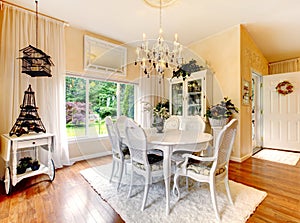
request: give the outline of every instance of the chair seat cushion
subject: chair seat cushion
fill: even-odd
[[[198,163],[192,163],[188,164],[186,169],[195,172],[195,173],[207,176],[211,175],[210,174],[211,169],[212,165],[212,162],[202,162]],[[216,170],[215,174],[218,175],[224,172],[225,171],[225,167],[221,167]]]
[[[163,168],[163,156],[159,156],[155,154],[150,154],[146,155],[148,156],[148,161],[150,165],[151,169],[151,171],[153,171],[162,170]],[[144,164],[139,163],[135,162],[134,161],[134,165],[140,169],[145,170],[145,168]]]
[[[126,159],[130,159],[130,152],[128,147],[126,147],[128,146],[124,147],[123,146],[122,151],[124,158],[124,159],[128,160]],[[118,159],[120,159],[120,157],[118,153],[116,154],[115,154]]]

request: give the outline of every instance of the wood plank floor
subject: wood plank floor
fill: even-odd
[[[25,222],[36,223],[40,222],[45,223],[50,222],[66,223],[101,222],[99,223],[124,222],[113,209],[103,200],[96,193],[79,173],[79,171],[93,166],[102,165],[111,162],[111,156],[78,162],[72,166],[56,170],[56,179],[51,183],[46,175],[41,175],[31,178],[23,180],[14,187],[11,196],[5,194],[3,181],[0,185],[0,222],[15,223],[21,223]],[[268,195],[264,201],[260,204],[253,215],[249,218],[248,222],[262,223],[263,222],[279,222],[300,223],[300,161],[296,166],[292,166],[265,161],[253,158],[250,158],[242,163],[231,162],[229,177],[232,180],[266,191]]]

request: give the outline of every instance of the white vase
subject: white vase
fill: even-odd
[[[230,118],[226,118],[218,119],[209,118],[209,120],[211,127],[222,127],[226,125],[229,119]]]
[[[155,119],[154,127],[155,126],[157,130],[157,133],[162,133],[164,128],[164,118],[162,118],[158,116],[156,116]]]

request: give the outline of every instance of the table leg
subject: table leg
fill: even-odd
[[[168,146],[166,150],[164,150],[164,158],[163,162],[164,176],[165,185],[166,193],[166,215],[168,215],[170,211],[170,185],[171,167],[171,162],[172,146]]]

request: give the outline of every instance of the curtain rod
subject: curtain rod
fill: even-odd
[[[36,11],[32,10],[16,4],[12,3],[2,0],[0,0],[0,6],[2,6],[2,4],[5,4],[10,5],[15,7],[20,8],[24,10],[26,10],[33,13],[36,13]],[[38,14],[51,19],[61,22],[68,26],[69,26],[69,23],[60,19],[58,19],[54,17],[41,13],[38,12]],[[1,7],[0,8],[1,10]]]

